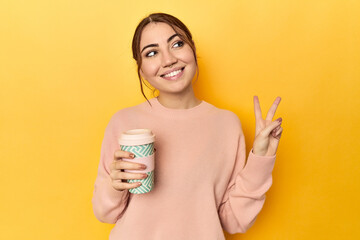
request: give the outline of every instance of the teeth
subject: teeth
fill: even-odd
[[[172,77],[180,73],[182,70],[180,69],[181,70],[174,71],[163,76],[166,77]]]

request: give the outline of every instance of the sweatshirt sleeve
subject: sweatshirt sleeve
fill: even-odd
[[[110,121],[105,131],[104,137],[102,142],[101,149],[100,160],[98,168],[98,173],[95,182],[92,201],[93,209],[96,218],[100,221],[106,223],[115,223],[122,216],[126,209],[129,198],[129,194],[128,190],[118,191],[113,188],[110,176],[110,165],[113,161],[114,151],[119,148],[117,138],[115,132],[115,122],[113,117]]]
[[[259,156],[254,154],[251,149],[245,166],[246,149],[244,136],[240,124],[240,131],[235,166],[226,191],[219,209],[219,214],[222,226],[224,230],[231,234],[246,232],[254,223],[258,214],[262,208],[265,200],[265,194],[272,184],[272,171],[274,166],[276,155],[272,156]]]

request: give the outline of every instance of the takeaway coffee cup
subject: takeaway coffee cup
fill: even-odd
[[[123,158],[124,161],[134,162],[143,164],[148,167],[144,170],[125,170],[125,172],[142,173],[146,173],[148,176],[144,179],[128,179],[127,182],[131,183],[136,182],[140,182],[143,184],[140,186],[135,188],[129,189],[129,193],[139,194],[148,193],[153,189],[154,183],[154,169],[155,165],[154,152],[154,146],[155,136],[150,129],[132,129],[122,133],[119,139],[119,142],[121,150],[133,153],[135,156],[133,159]]]

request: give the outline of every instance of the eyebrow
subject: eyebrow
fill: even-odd
[[[146,48],[153,47],[157,47],[160,45],[158,44],[148,44],[150,45],[146,45],[141,51],[141,54]],[[180,36],[180,34],[176,33],[175,34],[169,37],[167,41],[168,44],[173,38],[175,38],[176,36]]]

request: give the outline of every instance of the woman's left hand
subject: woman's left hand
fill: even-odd
[[[272,121],[275,114],[277,108],[282,98],[277,97],[269,110],[267,114],[266,119],[263,119],[261,111],[258,97],[254,95],[254,107],[256,123],[255,137],[253,145],[253,154],[261,156],[271,156],[275,155],[278,147],[279,142],[283,129],[281,126],[282,118]]]

